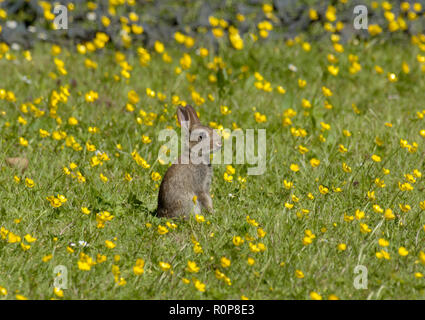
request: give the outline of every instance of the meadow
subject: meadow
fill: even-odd
[[[270,39],[263,33],[236,38],[230,43],[220,40],[218,47],[180,33],[166,43],[158,41],[148,48],[136,43],[125,49],[108,47],[109,37],[100,31],[92,41],[77,45],[38,43],[31,49],[14,50],[2,42],[0,47],[0,299],[423,299],[425,286],[425,197],[424,190],[425,104],[425,35],[381,37],[377,26],[369,28],[370,38],[342,42],[337,32],[325,31],[329,34],[320,41],[309,40],[307,33],[288,39]],[[176,119],[176,106],[188,104],[196,108],[202,122],[216,129],[267,129],[266,171],[261,175],[246,175],[249,164],[215,165],[212,186],[215,214],[202,213],[187,220],[157,218],[155,212],[159,185],[169,165],[158,161],[162,143],[158,141],[158,131],[168,128],[179,130]],[[355,268],[360,265],[367,269],[367,287],[357,289]]]

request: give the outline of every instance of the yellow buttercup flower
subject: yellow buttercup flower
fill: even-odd
[[[64,295],[64,294],[63,290],[55,287],[53,289],[54,294],[58,297],[62,298]]]
[[[31,179],[30,178],[26,178],[25,181],[25,185],[29,188],[33,188],[35,186],[35,182]]]
[[[171,269],[171,265],[169,263],[165,262],[161,262],[163,261],[159,262],[159,264],[160,268],[164,271],[167,271]]]
[[[294,172],[298,172],[300,170],[298,165],[296,164],[291,164],[290,166],[290,170]]]
[[[230,260],[225,257],[222,257],[220,261],[221,262],[221,266],[224,268],[228,268],[230,266],[231,262]]]
[[[234,236],[232,240],[232,241],[235,246],[239,246],[243,244],[244,243],[244,239],[239,236]]]
[[[196,279],[195,281],[194,279],[194,285],[197,290],[201,292],[205,292],[206,288],[206,285],[200,281]]]
[[[364,223],[360,223],[360,231],[363,233],[370,233],[372,231],[368,226],[368,225]]]
[[[188,260],[190,261],[187,262],[187,266],[186,270],[191,273],[195,273],[199,272],[200,268],[197,266],[196,262]]]
[[[399,204],[399,208],[404,212],[406,213],[407,212],[411,210],[411,209],[410,205],[406,204]]]
[[[169,232],[169,231],[165,226],[159,225],[157,230],[159,234],[163,235]]]
[[[391,220],[395,219],[395,216],[393,212],[390,208],[387,208],[385,211],[384,216],[387,220]]]
[[[405,257],[403,256],[407,256],[409,252],[407,250],[405,247],[400,247],[398,250],[399,255]]]
[[[90,103],[96,101],[99,97],[98,93],[92,90],[91,90],[85,94],[85,100]]]
[[[105,241],[105,245],[108,249],[112,249],[116,247],[116,244],[113,242],[109,240],[107,240]]]
[[[299,279],[303,279],[305,277],[304,273],[300,270],[296,270],[295,272],[295,276]]]
[[[341,251],[345,251],[347,247],[346,244],[342,243],[338,245],[338,250]]]
[[[319,188],[319,192],[324,195],[326,195],[329,191],[330,190],[326,187],[322,185],[320,185]]]
[[[133,267],[133,271],[135,275],[140,275],[144,273],[144,269],[145,261],[142,259],[137,259],[136,262],[135,266]]]
[[[318,294],[319,293],[313,291],[313,292],[310,293],[310,296],[312,300],[322,300],[322,296]]]

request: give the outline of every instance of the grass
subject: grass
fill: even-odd
[[[0,99],[0,226],[4,227],[0,245],[0,286],[4,289],[0,299],[28,298],[33,299],[218,299],[310,299],[317,293],[324,298],[334,295],[342,299],[415,299],[424,297],[424,261],[419,258],[425,238],[425,216],[419,202],[425,201],[423,177],[415,177],[412,191],[401,191],[398,184],[407,182],[405,174],[424,170],[423,109],[424,74],[416,56],[421,53],[416,46],[402,40],[382,43],[375,41],[346,44],[343,53],[335,52],[330,41],[312,43],[308,53],[297,43],[293,46],[271,42],[260,44],[247,41],[240,52],[222,45],[218,54],[226,64],[226,71],[208,69],[207,63],[213,61],[212,49],[205,59],[190,51],[191,67],[176,75],[183,49],[172,45],[165,47],[173,62],[165,63],[161,55],[153,51],[148,66],[140,66],[135,48],[125,53],[127,62],[133,67],[129,80],[123,78],[113,50],[107,49],[84,55],[64,46],[57,58],[63,60],[67,75],[59,74],[48,45],[37,45],[29,62],[17,51],[15,61],[1,60],[2,80],[1,87],[16,94],[16,102]],[[215,122],[226,128],[265,128],[267,132],[267,171],[261,176],[247,176],[247,165],[234,165],[233,182],[224,181],[225,165],[215,166],[212,188],[215,211],[213,215],[204,214],[205,222],[160,219],[151,214],[156,207],[159,181],[153,181],[152,172],[158,172],[162,177],[168,167],[156,161],[161,144],[156,140],[159,130],[176,124],[172,95],[195,106],[203,123]],[[69,85],[68,102],[59,102],[57,111],[62,123],[49,116],[52,90]],[[53,290],[54,268],[59,265],[67,267],[68,288],[56,295]],[[30,165],[24,173],[4,165],[4,157],[28,157]],[[367,289],[354,289],[356,265],[364,265],[368,271]],[[95,261],[98,254],[106,256],[106,261],[93,265],[86,272],[78,267],[82,251]],[[21,104],[43,97],[36,108],[46,111],[40,118],[22,111]],[[102,165],[90,165],[95,152],[88,151],[88,141],[111,158]],[[327,70],[329,52],[338,57],[339,74],[333,77]],[[132,113],[125,109],[129,90],[135,90],[140,98]],[[73,162],[86,180],[83,184],[63,171]],[[274,88],[271,92],[256,89],[256,71]],[[362,69],[354,74],[349,72],[349,54],[357,55]],[[69,141],[52,139],[53,131],[63,131],[74,138],[81,148]],[[114,217],[99,229],[96,214],[108,210]],[[67,201],[55,209],[45,197],[65,195]],[[372,207],[377,204],[384,210],[391,207],[395,219],[388,219]],[[296,111],[291,125],[283,125],[284,113],[290,108]],[[131,155],[135,149],[151,168],[140,167]],[[137,259],[144,259],[143,275],[136,275],[133,270]],[[191,89],[195,90],[206,100],[199,106],[192,100]],[[99,97],[94,103],[87,102],[84,95],[91,90],[96,91]],[[87,69],[83,63],[87,57],[98,63],[97,69]],[[200,270],[196,274],[187,271],[188,261],[195,261]],[[296,137],[290,128],[304,128],[308,134],[304,137]],[[253,115],[257,111],[267,116],[266,122],[258,123]],[[253,252],[249,244],[264,244],[264,251]],[[332,90],[333,95],[327,99],[322,92],[322,85]],[[234,235],[246,240],[239,247],[233,244]],[[306,109],[300,104],[303,97],[311,102],[312,108]],[[231,115],[222,115],[220,105],[229,106]],[[390,82],[387,77],[388,72],[396,73],[398,81]],[[226,269],[220,264],[223,256],[232,262]],[[163,272],[159,262],[169,262],[171,269]],[[400,139],[407,140],[411,150],[400,147]],[[146,96],[147,87],[157,92],[154,98]],[[386,187],[382,188],[375,183],[376,178],[384,179]],[[298,86],[298,78],[308,81],[305,89]],[[311,167],[310,158],[320,159],[318,167]],[[51,136],[42,139],[39,129],[47,130]],[[403,60],[410,66],[409,74],[402,71]],[[409,204],[411,209],[404,213],[398,204]],[[168,233],[160,235],[157,226],[166,226]],[[67,124],[70,116],[79,120],[77,125]],[[25,178],[33,179],[35,186],[26,187]],[[359,220],[355,215],[356,210],[364,211],[365,216]],[[409,253],[404,256],[399,254],[399,247],[405,247]],[[377,241],[382,238],[390,243],[383,248]],[[256,231],[259,227],[267,233],[262,239]],[[20,241],[11,239],[7,231],[21,237]],[[153,140],[147,144],[142,143],[142,134]],[[299,152],[299,144],[309,149],[304,155]],[[110,250],[104,243],[111,240],[116,246]],[[375,64],[384,68],[381,75],[374,70]],[[28,141],[27,147],[18,143],[21,136]],[[23,237],[28,234],[37,239],[30,243]],[[202,254],[194,251],[196,241],[202,248]],[[325,99],[332,103],[333,109],[324,108]],[[380,163],[370,159],[373,154],[381,156]],[[216,75],[218,82],[209,82],[208,75]],[[328,188],[328,194],[318,192],[321,185]],[[350,173],[342,169],[343,162],[352,168]],[[389,253],[389,260],[379,254],[382,249]],[[287,90],[284,95],[277,91],[278,84]],[[284,180],[294,183],[291,189],[285,188]],[[89,133],[89,127],[98,127],[99,133]],[[164,102],[158,99],[158,91],[166,95]],[[292,163],[299,166],[298,173],[290,169]],[[290,63],[298,68],[296,73],[288,69]],[[368,196],[368,191],[375,191],[375,201]],[[323,130],[321,123],[330,124],[330,130]],[[187,74],[197,76],[193,82],[188,81]],[[83,214],[81,207],[87,207],[92,213]],[[132,176],[132,182],[124,179],[126,172]],[[304,278],[297,278],[296,270],[302,271]],[[26,120],[26,124],[18,123],[19,115]],[[340,143],[349,151],[341,154]],[[31,80],[30,85],[22,80],[23,75]],[[340,244],[346,244],[346,250],[337,250]],[[218,280],[216,269],[225,274]],[[146,118],[153,112],[152,125]],[[254,265],[247,264],[248,258],[254,258]],[[107,183],[101,180],[100,173],[108,178]],[[350,130],[351,136],[344,135],[342,130]],[[391,170],[386,176],[382,168]],[[360,112],[353,112],[354,103]],[[240,175],[246,182],[237,181]],[[411,146],[418,143],[417,151]]]

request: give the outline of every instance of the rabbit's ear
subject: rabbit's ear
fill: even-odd
[[[185,127],[188,131],[189,130],[192,124],[191,121],[191,119],[188,112],[186,108],[181,106],[178,106],[177,111],[177,117],[181,127]]]
[[[188,112],[191,122],[191,126],[193,126],[195,124],[199,124],[201,123],[195,110],[191,105],[187,105],[186,108]]]

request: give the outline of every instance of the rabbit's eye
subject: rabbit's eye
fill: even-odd
[[[203,140],[206,136],[206,134],[207,133],[203,132],[199,135],[198,141],[199,141]]]

